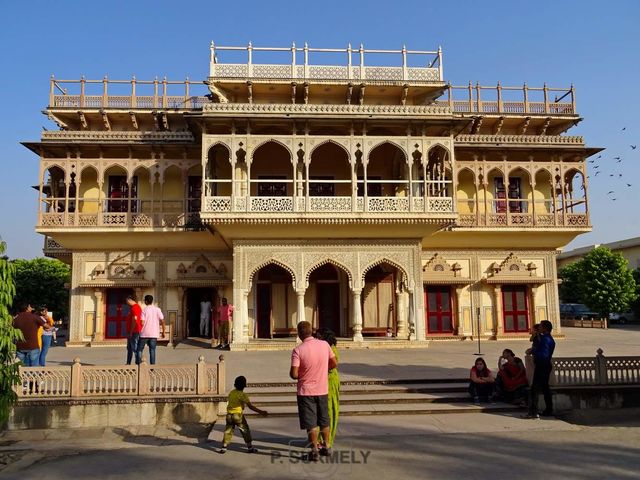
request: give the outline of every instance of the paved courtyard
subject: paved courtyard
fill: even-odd
[[[225,456],[215,452],[222,434],[222,425],[194,427],[144,427],[8,432],[0,436],[0,478],[37,480],[77,478],[133,479],[152,474],[154,479],[198,478],[337,478],[370,479],[372,475],[382,478],[476,479],[505,478],[545,479],[554,478],[615,479],[637,478],[640,462],[640,408],[586,414],[582,413],[563,419],[524,420],[512,413],[465,413],[410,416],[345,416],[341,420],[332,462],[309,464],[300,460],[304,440],[294,418],[252,417],[251,424],[260,455],[245,454],[238,436]],[[376,379],[442,377],[466,377],[477,351],[477,342],[432,342],[428,349],[408,349],[342,350],[340,367],[342,379]],[[591,356],[601,347],[607,355],[639,355],[640,327],[626,326],[606,330],[564,329],[565,339],[558,341],[557,356]],[[228,387],[237,374],[246,374],[250,381],[287,381],[289,351],[264,351],[260,352],[225,352]],[[124,361],[124,348],[56,348],[51,349],[49,360],[50,365],[69,364],[76,355],[86,364],[118,364]],[[176,348],[159,347],[158,361],[165,364],[195,362],[200,354],[213,363],[221,352],[180,343]],[[502,348],[511,348],[521,355],[528,346],[526,341],[481,343],[482,352],[492,366]]]
[[[342,380],[359,379],[459,378],[467,377],[478,350],[478,342],[466,341],[443,342],[433,341],[428,348],[396,349],[340,349],[340,374]],[[227,386],[231,388],[235,375],[245,375],[250,382],[288,382],[290,351],[220,351],[181,343],[174,347],[158,347],[158,363],[171,364],[196,362],[201,354],[207,362],[215,362],[220,354],[224,354],[227,370]],[[563,328],[565,338],[557,341],[555,357],[595,356],[597,348],[602,348],[605,354],[610,356],[627,355],[640,356],[640,326],[633,325],[606,329]],[[125,347],[78,347],[70,348],[56,347],[51,349],[47,359],[49,365],[71,364],[74,357],[79,357],[82,363],[93,364],[123,364],[126,357]],[[491,369],[497,362],[497,358],[504,348],[511,348],[518,355],[523,355],[530,344],[522,340],[509,341],[482,341],[481,350]]]

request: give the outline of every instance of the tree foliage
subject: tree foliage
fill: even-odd
[[[632,272],[628,266],[627,262],[621,254],[613,252],[605,247],[597,247],[587,254],[581,262],[579,277],[580,291],[580,296],[585,304],[591,309],[605,316],[612,312],[623,312],[628,310],[630,304],[636,297],[636,285]]]
[[[631,304],[631,308],[636,318],[640,319],[640,267],[633,270],[633,275],[636,285],[636,298]]]
[[[580,283],[580,273],[582,269],[582,260],[561,267],[558,271],[558,276],[562,281],[559,286],[559,294],[560,298],[563,303],[582,303]]]
[[[16,354],[16,347],[15,342],[22,339],[22,332],[13,327],[13,319],[10,313],[10,309],[15,293],[15,285],[14,281],[15,267],[6,257],[0,257],[0,425],[4,425],[8,418],[11,407],[17,398],[12,386],[19,384],[19,364],[15,362]],[[5,243],[0,241],[0,256],[5,252]]]
[[[34,306],[47,305],[49,311],[54,312],[56,319],[68,315],[69,303],[69,289],[64,285],[69,283],[71,275],[69,266],[58,260],[43,258],[38,258],[31,260],[18,259],[13,261],[16,272],[15,278],[16,290],[14,305],[20,302],[26,302]]]

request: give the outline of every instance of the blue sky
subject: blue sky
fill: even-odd
[[[29,186],[37,182],[37,157],[18,142],[39,139],[41,128],[56,129],[41,112],[47,106],[49,75],[68,79],[109,77],[115,79],[166,77],[173,80],[206,78],[208,71],[208,45],[211,40],[223,45],[289,46],[293,42],[327,48],[363,44],[368,48],[390,49],[403,47],[430,50],[443,46],[445,78],[453,84],[473,83],[541,86],[545,81],[552,86],[576,85],[578,112],[586,119],[569,133],[585,136],[588,144],[607,148],[600,165],[604,170],[623,174],[623,178],[590,175],[590,203],[593,232],[579,237],[570,246],[578,246],[640,236],[640,148],[632,152],[630,145],[640,144],[640,125],[635,121],[640,107],[640,2],[632,0],[607,2],[587,1],[455,1],[356,2],[327,0],[315,2],[245,1],[241,3],[145,1],[76,2],[55,1],[4,2],[0,46],[3,67],[0,82],[0,158],[3,182],[0,191],[0,236],[8,245],[8,254],[13,258],[41,256],[42,237],[34,232],[37,202],[36,191]],[[616,190],[616,202],[607,199],[607,191]],[[623,162],[615,164],[614,156],[622,156]]]

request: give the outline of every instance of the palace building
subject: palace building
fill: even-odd
[[[307,319],[316,327],[329,327],[347,342],[372,345],[391,331],[393,341],[405,344],[441,339],[528,337],[532,325],[547,318],[560,330],[556,267],[556,251],[590,228],[585,159],[600,149],[586,147],[582,137],[565,134],[578,122],[574,88],[451,85],[445,81],[442,51],[372,50],[360,48],[324,49],[292,46],[283,48],[224,47],[211,44],[209,77],[200,81],[51,79],[47,116],[60,127],[25,145],[40,157],[37,231],[45,236],[45,254],[72,265],[69,345],[102,345],[123,342],[127,294],[153,294],[168,319],[174,342],[199,336],[200,302],[206,299],[216,305],[225,296],[235,307],[232,348],[244,349],[294,335],[297,322]]]

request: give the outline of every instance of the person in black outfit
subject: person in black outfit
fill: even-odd
[[[555,341],[551,335],[552,325],[550,321],[545,320],[540,323],[540,333],[536,341],[534,341],[531,349],[526,352],[533,355],[535,364],[534,373],[530,393],[530,397],[529,410],[527,418],[539,418],[538,405],[538,398],[540,393],[544,394],[545,408],[541,415],[544,416],[553,416],[552,396],[549,384],[549,380],[552,369],[552,358],[555,348]]]

